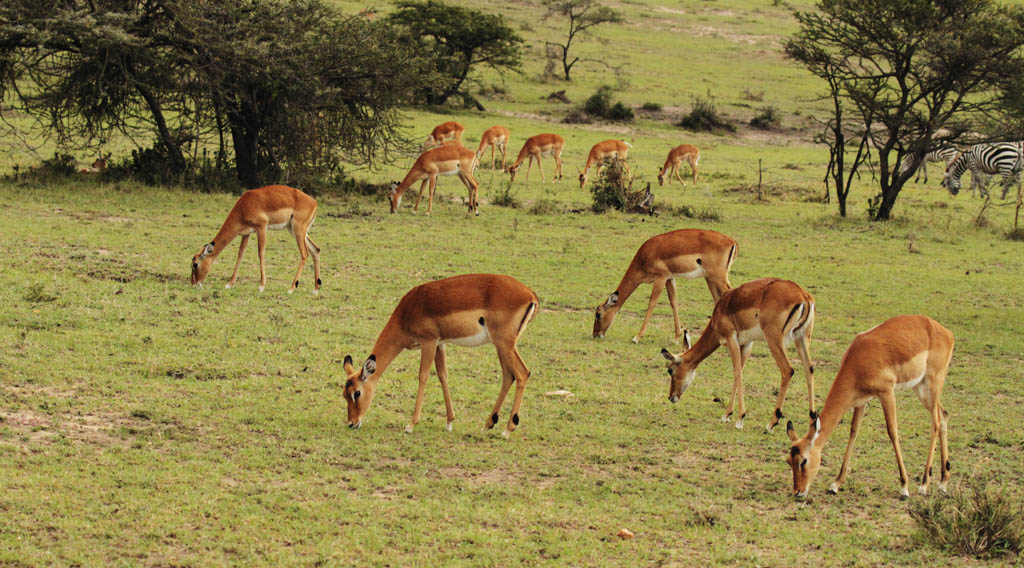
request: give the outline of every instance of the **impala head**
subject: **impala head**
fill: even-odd
[[[92,170],[99,173],[103,173],[107,167],[107,163],[111,156],[111,154],[109,153],[105,155],[101,154],[91,165]]]
[[[510,174],[510,181],[514,181],[517,174],[521,166],[521,163],[517,164],[511,165],[505,169],[505,173]]]
[[[674,355],[666,349],[662,348],[661,354],[670,362],[667,370],[670,377],[670,386],[669,399],[671,403],[676,403],[693,382],[695,378],[696,364],[686,362],[682,355]],[[683,338],[684,346],[686,350],[690,349],[691,343],[688,331],[684,331]]]
[[[580,185],[581,189],[585,189],[585,185],[587,177],[586,173],[577,167],[577,169],[579,173],[579,177]]]
[[[663,171],[658,174],[657,178],[658,180],[659,186],[663,186],[664,184],[664,171]]]
[[[808,434],[802,438],[798,437],[791,421],[787,422],[787,434],[791,440],[792,444],[787,460],[792,470],[793,476],[793,497],[798,498],[804,498],[820,467],[822,444],[815,445],[821,430],[821,423],[817,414],[812,412],[812,419]]]
[[[191,276],[190,280],[191,284],[201,286],[209,271],[215,257],[212,253],[214,252],[214,241],[204,245],[200,251],[193,256],[191,263]]]
[[[597,306],[595,313],[595,317],[592,335],[596,339],[604,338],[606,332],[610,326],[618,309],[619,294],[616,290],[607,299]]]
[[[346,356],[343,365],[347,377],[343,394],[347,404],[349,428],[360,428],[363,417],[371,404],[374,395],[375,383],[367,382],[368,378],[373,375],[376,369],[376,356],[371,354],[360,368],[354,368],[351,356]]]
[[[390,185],[389,194],[390,212],[395,213],[399,208],[402,196],[397,190],[400,182],[394,181]]]

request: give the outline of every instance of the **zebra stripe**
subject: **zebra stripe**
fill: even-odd
[[[914,181],[916,183],[923,173],[924,179],[924,184],[928,182],[927,167],[927,162],[944,162],[947,166],[954,160],[958,153],[957,149],[951,146],[947,146],[929,152],[924,155],[920,163],[920,170]],[[914,162],[914,158],[912,154],[907,154],[903,159],[900,165],[899,174],[901,175],[918,166]]]
[[[1011,186],[1019,183],[1019,174],[1024,164],[1021,146],[1016,143],[996,143],[994,144],[979,144],[972,146],[957,156],[948,166],[942,184],[954,195],[958,194],[961,187],[961,177],[965,171],[972,168],[972,174],[976,171],[987,174],[1001,174],[1003,179],[1002,183],[1003,191],[1002,197],[1005,198]]]

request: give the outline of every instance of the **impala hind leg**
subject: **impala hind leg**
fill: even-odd
[[[839,473],[828,489],[828,493],[833,494],[837,494],[840,488],[844,483],[849,472],[855,440],[859,431],[860,427],[866,408],[866,404],[854,408],[851,425],[850,436]]]
[[[315,277],[314,290],[313,294],[318,294],[322,283],[320,269],[320,247],[311,239],[307,233],[305,238],[308,251],[313,257]]]
[[[240,264],[242,260],[244,251],[245,251],[250,235],[246,234],[241,237],[241,239],[237,259],[230,279],[224,288],[231,288],[236,282]]]
[[[791,366],[789,362],[783,346],[783,337],[779,334],[772,334],[766,333],[765,336],[770,351],[781,373],[781,381],[774,413],[770,421],[766,427],[766,431],[771,431],[778,423],[783,416],[782,409],[787,391],[792,378],[795,373],[795,369]]]
[[[258,227],[256,231],[260,274],[259,292],[263,292],[266,285],[265,262],[265,248],[267,237],[267,230],[265,226]]]
[[[946,419],[946,414],[939,402],[942,387],[945,377],[945,369],[940,375],[932,380],[927,380],[917,386],[916,391],[918,397],[929,413],[931,419],[929,447],[921,484],[918,489],[919,494],[926,495],[931,481],[934,454],[937,443],[942,439],[942,445],[945,450],[940,455],[940,464],[941,476],[940,487],[945,488],[945,483],[948,479],[948,449],[944,434]]]
[[[673,317],[674,329],[674,342],[678,344],[682,333],[678,312],[678,307],[676,297],[676,287],[674,278],[669,278],[666,282],[666,289]]]
[[[520,423],[519,412],[530,373],[517,350],[515,343],[512,343],[510,350],[510,366],[515,378],[516,390],[513,401],[510,419],[502,436],[507,438],[510,434]]]
[[[296,239],[298,246],[300,257],[299,265],[288,292],[290,295],[299,285],[301,274],[310,252],[307,246],[306,233],[308,224],[296,226],[297,221],[293,220],[292,224],[288,226],[288,229]]]
[[[434,364],[434,359],[438,346],[437,340],[429,340],[421,343],[421,358],[419,372],[419,382],[414,410],[412,418],[410,422],[405,429],[406,433],[411,433],[420,420],[426,385],[429,378],[430,367]]]
[[[499,418],[499,412],[510,388],[515,380],[515,374],[513,373],[511,363],[499,348],[498,355],[502,373],[502,384],[496,401],[491,414],[485,421],[483,431],[487,431],[495,426]]]
[[[451,433],[452,427],[455,417],[452,401],[448,385],[448,375],[445,346],[440,344],[436,348],[434,361],[437,375],[442,388],[446,409],[446,424],[445,429]]]
[[[649,301],[649,305],[640,329],[631,341],[637,344],[644,334],[648,325],[650,319],[659,297],[666,285],[668,278],[655,279],[652,285],[652,291]]]

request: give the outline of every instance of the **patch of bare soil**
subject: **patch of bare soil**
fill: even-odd
[[[462,479],[466,480],[472,488],[497,484],[520,485],[524,484],[544,490],[553,486],[558,481],[558,477],[531,477],[521,474],[498,469],[480,472],[472,471],[456,466],[440,468],[439,474],[445,478]]]
[[[0,425],[13,431],[15,435],[11,439],[0,440],[0,444],[10,444],[26,451],[31,445],[51,445],[60,435],[75,442],[108,447],[125,447],[131,444],[133,437],[118,436],[118,432],[140,424],[137,420],[111,413],[79,414],[61,414],[56,418],[28,409],[21,409],[0,414]]]

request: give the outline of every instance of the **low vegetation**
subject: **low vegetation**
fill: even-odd
[[[1024,507],[1009,496],[1006,490],[992,484],[981,477],[974,477],[955,486],[949,495],[940,493],[913,503],[909,511],[919,530],[924,541],[954,554],[991,558],[1002,558],[1012,560],[1024,550]]]

